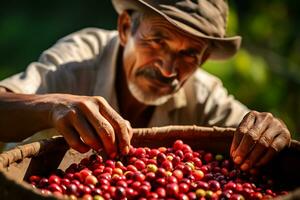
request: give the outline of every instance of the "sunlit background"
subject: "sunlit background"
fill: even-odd
[[[234,58],[224,62],[209,62],[203,67],[208,71],[219,76],[230,93],[251,109],[271,112],[286,122],[294,138],[300,139],[300,96],[300,2],[289,0],[284,1],[276,0],[270,1],[264,0],[240,1],[236,0],[229,2],[231,9],[228,28],[229,35],[239,34],[243,36],[242,48]],[[24,70],[30,62],[37,60],[41,52],[53,45],[58,39],[68,34],[85,27],[98,27],[106,29],[115,29],[117,16],[109,0],[69,1],[54,0],[47,2],[35,0],[26,1],[7,1],[1,5],[0,20],[0,80]]]

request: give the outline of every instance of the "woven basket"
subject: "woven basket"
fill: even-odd
[[[0,154],[0,199],[7,199],[11,200],[16,199],[24,199],[28,200],[39,199],[58,199],[52,196],[44,196],[41,194],[29,184],[24,181],[31,175],[48,175],[48,173],[58,168],[64,170],[72,163],[77,162],[91,154],[92,152],[81,154],[69,148],[63,137],[57,137],[20,146],[12,150]],[[134,129],[134,134],[131,142],[133,146],[145,146],[152,147],[169,146],[177,139],[181,139],[188,144],[194,149],[201,149],[217,153],[221,153],[228,156],[230,146],[235,129],[231,128],[185,126],[168,126],[166,127],[143,129]],[[285,200],[300,199],[300,187],[300,143],[293,140],[291,146],[285,149],[264,168],[265,173],[280,181],[282,187],[288,190],[295,190],[288,195],[279,198]]]

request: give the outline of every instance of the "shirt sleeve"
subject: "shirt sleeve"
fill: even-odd
[[[77,93],[75,94],[87,93],[91,89],[90,87],[93,83],[93,76],[95,73],[95,66],[100,55],[103,44],[108,38],[104,31],[99,31],[100,29],[87,28],[72,34],[59,40],[54,46],[42,53],[38,61],[30,64],[25,71],[0,81],[0,86],[4,87],[16,93],[33,94],[39,94],[56,92],[57,93]]]
[[[201,82],[199,87],[198,85],[197,94],[198,104],[197,108],[200,113],[198,120],[201,125],[210,126],[235,127],[237,127],[243,118],[249,111],[247,107],[238,101],[231,95],[229,95],[227,91],[223,86],[221,80],[216,77],[211,75],[206,72],[202,71],[202,75],[200,75]]]

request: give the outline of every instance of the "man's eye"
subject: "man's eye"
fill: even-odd
[[[181,51],[180,53],[185,60],[186,62],[193,63],[198,63],[199,61],[199,55],[198,51],[191,50],[187,50],[185,51]]]
[[[157,44],[162,44],[163,42],[163,40],[159,38],[153,38],[155,39],[151,39],[150,42]]]
[[[196,58],[198,54],[196,53],[198,52],[192,51],[183,51],[182,50],[181,55],[188,57],[191,57]]]

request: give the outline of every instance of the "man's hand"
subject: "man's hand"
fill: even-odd
[[[69,95],[63,94],[53,94],[51,95],[47,95],[54,104],[50,113],[50,121],[52,122],[52,126],[58,130],[64,137],[70,146],[80,152],[85,152],[92,148],[97,150],[103,147],[108,154],[113,157],[119,152],[124,154],[128,154],[130,142],[132,135],[132,130],[129,122],[125,120],[108,104],[104,98],[96,96],[94,97]]]
[[[283,122],[278,119],[274,117],[269,113],[261,113],[254,111],[250,111],[244,118],[241,122],[234,135],[233,141],[231,147],[230,153],[233,159],[236,164],[240,165],[242,170],[247,170],[264,165],[278,152],[282,150],[285,146],[289,145],[291,141],[291,136],[287,128]]]

